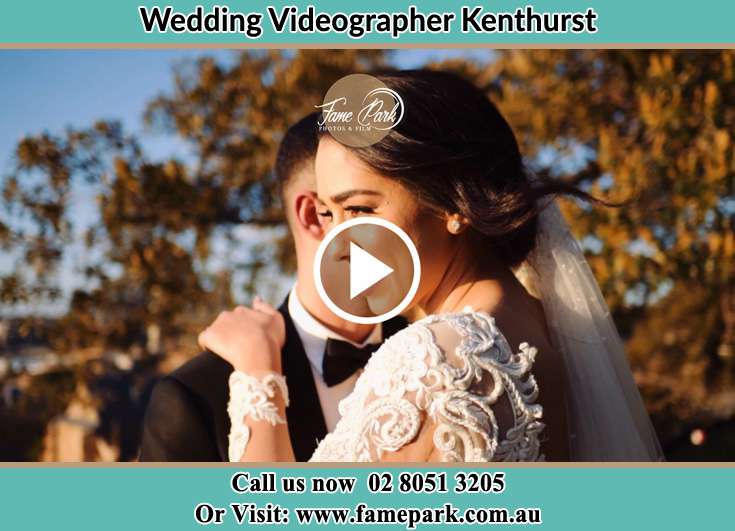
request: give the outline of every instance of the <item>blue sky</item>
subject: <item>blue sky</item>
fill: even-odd
[[[183,149],[182,145],[173,138],[145,130],[142,123],[142,113],[147,102],[159,93],[172,89],[172,69],[176,64],[205,55],[214,56],[225,62],[237,52],[227,50],[32,50],[0,50],[0,99],[2,111],[0,122],[0,176],[6,173],[10,166],[12,151],[22,136],[42,132],[61,133],[68,126],[83,127],[99,119],[117,119],[122,121],[127,130],[141,135],[147,153],[153,158],[163,157]],[[492,52],[481,50],[400,50],[394,57],[397,67],[417,67],[429,60],[461,56],[485,56]]]
[[[46,132],[60,135],[67,127],[85,127],[100,119],[121,120],[126,131],[135,134],[140,140],[148,157],[154,160],[174,156],[185,159],[186,145],[176,137],[149,130],[143,124],[142,115],[147,103],[160,93],[173,89],[172,72],[175,65],[206,55],[215,57],[225,63],[239,52],[228,50],[4,50],[0,51],[0,183],[13,167],[13,153],[18,141],[25,136]],[[429,61],[458,57],[486,59],[493,52],[489,50],[399,50],[393,56],[394,65],[403,68],[417,67]],[[60,280],[68,294],[81,279],[74,271],[84,265],[83,246],[65,254]],[[93,196],[75,196],[76,225],[83,226],[94,218]],[[0,271],[9,266],[14,257],[0,257]]]
[[[146,102],[159,93],[172,88],[172,68],[176,63],[201,56],[203,52],[188,50],[127,51],[123,50],[95,51],[59,51],[0,51],[0,101],[2,105],[2,126],[0,130],[0,169],[6,171],[9,167],[13,148],[23,136],[44,131],[60,133],[68,126],[83,127],[99,119],[120,119],[129,131],[143,133],[142,115]],[[173,139],[145,132],[145,142],[152,155],[166,155],[172,149],[179,147]],[[216,51],[209,54],[228,58],[233,53],[228,51]]]

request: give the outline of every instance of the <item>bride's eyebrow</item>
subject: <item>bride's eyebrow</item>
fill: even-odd
[[[332,202],[339,204],[355,196],[359,195],[378,196],[382,196],[381,193],[373,190],[359,189],[354,189],[352,190],[348,190],[335,195],[330,198]]]

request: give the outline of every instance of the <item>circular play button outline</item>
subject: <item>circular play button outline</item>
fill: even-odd
[[[325,236],[317,248],[313,265],[313,274],[317,292],[322,300],[330,310],[338,316],[348,321],[360,324],[376,324],[384,322],[400,314],[414,298],[419,286],[421,271],[419,255],[415,245],[405,231],[393,223],[382,218],[372,217],[363,217],[346,221],[332,228]],[[399,237],[407,248],[411,257],[413,269],[413,274],[410,288],[399,304],[389,311],[379,315],[367,317],[355,315],[345,311],[333,302],[327,293],[321,277],[321,263],[328,246],[336,237],[346,230],[359,225],[377,225],[389,230]]]

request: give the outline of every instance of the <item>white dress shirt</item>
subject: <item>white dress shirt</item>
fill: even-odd
[[[327,338],[348,342],[358,347],[362,347],[374,343],[380,343],[382,339],[382,328],[380,324],[376,325],[363,343],[357,344],[329,329],[314,318],[304,307],[298,298],[295,286],[289,294],[288,305],[288,311],[298,333],[309,361],[325,422],[328,433],[333,431],[340,418],[338,407],[339,402],[352,392],[357,379],[362,371],[358,371],[342,382],[330,387],[325,383],[322,373],[322,364],[325,352]],[[294,400],[299,397],[289,397]]]

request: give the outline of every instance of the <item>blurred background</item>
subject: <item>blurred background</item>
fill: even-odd
[[[631,201],[621,209],[592,209],[569,201],[562,206],[590,261],[625,341],[635,375],[669,460],[734,460],[735,454],[735,51],[614,51],[575,50],[229,51],[155,50],[59,51],[0,51],[0,460],[121,461],[136,460],[143,412],[156,379],[197,353],[196,335],[221,309],[249,301],[254,291],[277,304],[289,289],[294,265],[271,170],[277,144],[288,125],[320,103],[328,87],[342,75],[387,66],[406,68],[430,65],[457,71],[476,81],[499,106],[514,128],[532,169],[577,184],[602,198]]]

